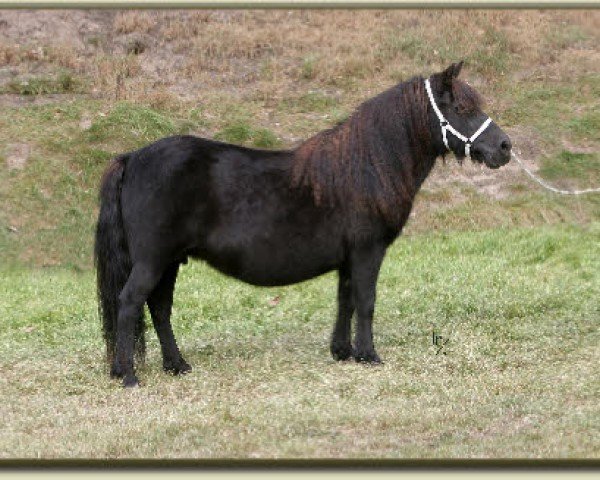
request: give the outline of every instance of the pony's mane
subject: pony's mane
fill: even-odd
[[[417,182],[424,180],[426,159],[432,155],[432,143],[428,117],[428,100],[422,77],[416,77],[393,87],[360,105],[347,120],[306,140],[293,152],[292,185],[296,187],[305,187],[311,190],[316,204],[338,204],[353,210],[367,208],[380,213],[390,224],[400,221],[402,203],[413,199],[418,187]],[[465,106],[474,97],[465,94]]]

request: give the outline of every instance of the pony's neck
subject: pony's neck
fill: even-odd
[[[428,176],[435,165],[435,162],[438,156],[437,154],[432,153],[423,158],[422,158],[420,162],[416,162],[414,170],[415,170],[414,182],[415,186],[415,194],[419,190],[421,186]]]
[[[384,119],[379,121],[382,136],[387,139],[388,144],[387,151],[396,152],[395,158],[385,159],[388,161],[401,163],[398,166],[407,182],[411,184],[412,190],[415,195],[434,167],[436,159],[445,152],[435,140],[436,136],[432,130],[430,116],[429,105],[424,90],[423,78],[417,77],[386,92],[380,96],[383,101],[382,105],[390,104],[402,106],[394,114],[403,119],[397,121]],[[385,99],[387,93],[392,93]]]
[[[432,169],[438,154],[432,142],[426,95],[424,91],[423,82],[413,79],[390,89],[362,104],[349,119],[334,128],[321,132],[305,141],[293,151],[292,166],[292,185],[309,187],[317,204],[325,203],[340,204],[355,210],[364,207],[383,216],[388,224],[393,225],[403,221],[403,206],[410,206],[419,188]]]

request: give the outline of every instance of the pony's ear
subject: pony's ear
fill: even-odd
[[[464,61],[460,61],[459,63],[454,63],[449,66],[446,70],[442,72],[441,77],[442,75],[443,84],[446,86],[451,87],[453,80],[458,77],[463,65]]]

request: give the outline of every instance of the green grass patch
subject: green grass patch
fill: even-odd
[[[107,110],[100,102],[82,99],[51,105],[30,106],[4,110],[0,125],[0,142],[11,143],[17,139],[30,145],[31,153],[23,170],[5,171],[0,177],[0,194],[4,207],[0,213],[0,226],[4,231],[0,239],[2,250],[1,263],[47,265],[68,265],[77,268],[88,268],[91,264],[92,241],[97,212],[97,198],[100,179],[111,158],[120,153],[140,147],[167,135],[187,132],[191,125],[198,125],[202,119],[201,113],[192,112],[186,117],[172,116],[168,113],[120,102]],[[93,122],[88,130],[80,128],[80,122],[85,116]],[[6,168],[2,161],[0,169]]]
[[[262,128],[254,128],[247,120],[240,118],[236,118],[231,121],[214,135],[215,139],[235,144],[244,145],[251,145],[260,148],[275,148],[281,146],[281,142],[273,132],[268,129]]]
[[[308,92],[296,97],[287,98],[280,102],[279,109],[284,112],[307,113],[313,112],[322,113],[330,110],[338,105],[339,101],[335,97],[316,91],[314,92]]]
[[[564,85],[541,85],[516,87],[512,97],[512,103],[505,111],[500,113],[500,122],[509,125],[533,124],[542,130],[561,129],[562,126],[555,121],[556,116],[567,114],[570,109],[568,105],[575,100],[576,90],[572,86]]]
[[[55,77],[35,77],[25,80],[19,80],[11,81],[5,88],[5,93],[9,93],[21,95],[38,95],[51,94],[74,93],[78,93],[82,91],[83,87],[81,80],[77,79],[70,73],[64,72]]]
[[[350,362],[335,363],[328,354],[329,335],[335,316],[336,275],[332,273],[302,284],[272,289],[257,288],[232,280],[195,261],[181,268],[173,311],[173,325],[182,353],[195,369],[182,379],[163,374],[157,337],[149,326],[147,363],[139,368],[142,388],[127,392],[108,377],[96,308],[93,273],[63,269],[3,269],[0,278],[0,315],[4,319],[0,353],[0,413],[5,422],[0,448],[5,458],[451,458],[593,458],[599,450],[597,365],[600,360],[597,299],[600,293],[599,223],[583,227],[567,226],[438,234],[399,239],[390,249],[381,270],[375,314],[374,341],[385,363],[375,369]],[[432,344],[432,332],[448,338],[444,356]]]
[[[405,233],[412,235],[435,231],[441,232],[482,230],[499,227],[510,228],[526,225],[531,226],[539,226],[553,224],[583,224],[600,221],[600,196],[596,195],[578,196],[580,197],[556,195],[529,181],[526,185],[520,184],[513,190],[513,194],[504,199],[495,199],[466,188],[461,189],[462,199],[458,200],[447,195],[443,190],[438,192],[421,192],[417,195],[415,205],[417,217],[410,220],[405,228]],[[575,186],[569,183],[568,188],[587,188],[591,181],[579,181]]]
[[[555,150],[559,147],[561,138],[567,138],[574,142],[584,140],[598,142],[598,128],[600,120],[595,102],[600,91],[600,75],[592,74],[570,80],[517,83],[507,87],[508,91],[502,94],[511,101],[506,108],[496,113],[500,125],[509,126],[526,125],[535,129],[541,136],[546,147]]]
[[[483,37],[473,52],[467,56],[467,63],[478,72],[489,77],[495,76],[501,74],[505,74],[511,66],[511,56],[509,39],[506,34],[502,31],[489,26],[485,30]]]
[[[394,60],[400,56],[404,55],[415,61],[429,61],[431,50],[423,39],[418,36],[413,34],[401,35],[398,32],[394,31],[386,34],[379,40],[375,54],[375,59],[379,62],[383,64]]]
[[[598,140],[600,136],[600,111],[596,110],[587,112],[580,116],[574,118],[567,123],[567,127],[570,132],[572,132],[577,139],[594,139]]]
[[[593,182],[600,181],[600,153],[595,153],[591,154],[585,153],[575,153],[563,150],[556,156],[544,158],[542,165],[539,172],[542,176],[551,179],[561,179],[566,177]]]
[[[127,134],[135,138],[135,143],[146,143],[170,135],[182,133],[177,123],[167,116],[153,109],[124,102],[119,102],[106,115],[97,117],[85,134],[87,139],[93,142],[104,142],[117,135]]]

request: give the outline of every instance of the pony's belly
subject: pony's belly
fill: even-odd
[[[209,242],[205,248],[190,253],[193,257],[200,258],[206,261],[212,266],[223,273],[253,285],[262,286],[278,286],[298,283],[315,277],[337,268],[343,259],[343,254],[340,243],[331,238],[326,241],[316,241],[319,239],[293,239],[281,237],[273,241],[269,241],[263,238],[246,238],[234,243],[220,242],[213,237],[213,241]]]
[[[313,257],[308,259],[291,259],[283,261],[279,261],[275,259],[265,259],[265,261],[246,261],[235,277],[248,283],[259,286],[278,286],[294,284],[314,278],[335,269],[340,263],[333,258],[317,258]]]

